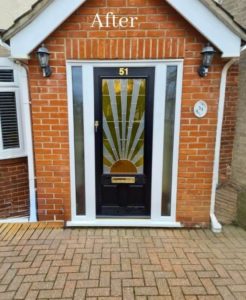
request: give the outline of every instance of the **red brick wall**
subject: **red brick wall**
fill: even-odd
[[[17,159],[12,159],[0,161],[0,218],[4,218],[24,216],[29,216],[29,194],[28,177],[27,158],[19,158]]]
[[[239,67],[238,62],[232,66],[228,72],[227,81],[226,93],[225,100],[224,115],[222,131],[221,147],[220,156],[220,164],[219,177],[221,183],[223,183],[230,179],[231,173],[232,155],[236,124],[236,115],[239,93]]]
[[[219,93],[220,76],[223,64],[217,55],[207,78],[200,78],[197,74],[197,70],[201,61],[201,50],[206,40],[177,13],[162,0],[89,0],[82,6],[44,42],[51,52],[51,64],[54,74],[48,79],[43,79],[34,53],[30,62],[30,74],[34,143],[36,158],[36,168],[39,210],[40,220],[51,220],[70,219],[70,193],[68,123],[66,80],[66,72],[65,63],[67,59],[157,59],[184,58],[184,74],[182,104],[180,150],[177,204],[177,219],[189,225],[200,224],[208,224],[209,216],[214,148],[217,118],[217,104]],[[105,14],[109,11],[122,15],[138,16],[137,26],[133,29],[126,28],[121,30],[113,29],[99,30],[90,26],[96,13]],[[196,101],[201,99],[206,100],[209,107],[208,115],[202,120],[193,117],[193,107]]]

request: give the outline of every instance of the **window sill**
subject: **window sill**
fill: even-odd
[[[1,155],[0,153],[0,162],[1,160],[5,160],[19,158],[27,157],[27,154],[25,153],[21,153],[17,154],[5,154]]]

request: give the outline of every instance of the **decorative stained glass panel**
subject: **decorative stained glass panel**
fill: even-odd
[[[103,170],[104,174],[143,174],[144,170],[144,136],[145,132],[144,128],[145,120],[146,85],[146,79],[104,79],[102,80],[103,132]]]

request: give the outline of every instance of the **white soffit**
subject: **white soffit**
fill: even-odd
[[[10,39],[11,51],[11,56],[15,58],[28,58],[28,55],[46,38],[74,12],[74,11],[87,0],[53,0],[34,20],[16,34]],[[221,21],[204,5],[198,0],[165,0],[203,35],[221,51],[223,57],[239,57],[240,53],[241,39],[234,33]]]
[[[219,49],[222,53],[222,57],[240,57],[241,38],[232,31],[220,20],[203,4],[198,0],[165,0],[178,12],[204,36]]]

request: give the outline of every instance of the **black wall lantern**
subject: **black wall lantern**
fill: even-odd
[[[198,74],[201,76],[199,77],[204,77],[208,75],[208,68],[211,66],[214,55],[216,52],[212,46],[208,43],[203,49],[201,53],[203,56],[203,60],[201,66],[199,67]]]
[[[52,71],[49,65],[49,56],[50,54],[48,50],[43,43],[42,46],[38,49],[36,53],[37,53],[38,58],[40,66],[42,69],[43,73],[43,77],[49,77],[52,73]]]

